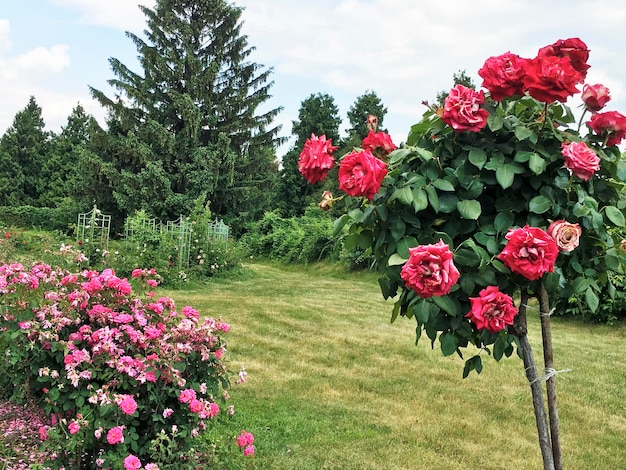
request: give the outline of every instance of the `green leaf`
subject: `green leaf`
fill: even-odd
[[[476,355],[466,361],[463,372],[463,378],[467,378],[467,377],[472,370],[476,370],[477,374],[481,372],[483,368],[482,364],[482,360],[480,356]]]
[[[439,200],[438,195],[436,189],[432,186],[428,186],[427,185],[426,190],[428,196],[428,200],[435,213],[439,213]]]
[[[397,252],[402,258],[408,259],[410,255],[409,252],[409,248],[411,248],[419,245],[419,244],[416,238],[412,236],[406,236],[399,241],[398,240],[397,248]]]
[[[526,127],[519,125],[515,127],[515,131],[514,132],[517,139],[521,141],[526,140],[530,140],[535,142],[537,141],[537,137],[534,132],[530,129]]]
[[[413,201],[412,206],[416,213],[427,208],[428,206],[428,200],[426,192],[421,188],[413,188]]]
[[[457,209],[462,218],[473,220],[477,220],[482,213],[482,209],[479,201],[475,200],[462,200],[457,203]]]
[[[454,186],[450,181],[441,179],[436,180],[431,183],[434,187],[442,191],[455,191],[455,187]]]
[[[444,356],[448,356],[454,354],[458,346],[458,341],[457,337],[450,333],[445,333],[440,336],[441,349]]]
[[[387,263],[389,267],[390,266],[402,265],[406,263],[408,259],[403,257],[399,254],[397,253],[393,253],[389,258]]]
[[[471,163],[478,168],[481,169],[485,166],[488,158],[484,150],[480,148],[472,148],[469,152],[469,156],[468,158]]]
[[[551,208],[552,204],[550,200],[546,197],[542,195],[538,195],[531,199],[529,206],[530,211],[536,214],[542,214],[546,212]]]
[[[607,217],[611,222],[617,226],[622,227],[626,226],[626,220],[622,211],[620,211],[617,207],[613,206],[605,206],[605,212]]]
[[[487,120],[487,124],[490,130],[493,132],[499,131],[503,126],[504,120],[502,116],[494,114],[490,114]]]
[[[510,211],[502,211],[497,214],[494,220],[494,227],[498,232],[502,233],[507,232],[512,226],[514,222],[514,214]]]
[[[496,339],[494,344],[493,351],[493,356],[496,361],[498,361],[502,358],[504,354],[504,350],[506,349],[508,345],[505,339],[502,335],[499,335]]]
[[[585,293],[585,300],[589,308],[592,312],[596,312],[599,306],[599,300],[597,296],[594,291],[590,288],[588,288]]]
[[[511,187],[514,181],[515,173],[514,167],[504,164],[506,165],[499,166],[496,170],[496,180],[500,186],[504,189]]]
[[[404,221],[398,217],[391,220],[390,229],[391,236],[393,240],[397,241],[404,237],[406,230],[406,225]]]
[[[547,166],[547,162],[541,156],[536,153],[532,153],[529,160],[528,164],[530,169],[534,174],[538,175],[544,172]]]
[[[341,232],[343,228],[349,220],[348,214],[344,214],[334,221],[333,226],[333,237],[337,237]]]
[[[416,303],[413,307],[413,312],[416,319],[419,323],[423,324],[427,323],[430,317],[431,308],[431,304],[424,299]]]
[[[406,186],[405,187],[397,188],[394,190],[389,200],[390,202],[396,199],[407,205],[411,205],[413,202],[413,193],[410,187]]]
[[[445,296],[441,297],[435,296],[431,298],[434,303],[442,310],[449,314],[449,315],[456,316],[460,313],[460,306],[449,296]]]

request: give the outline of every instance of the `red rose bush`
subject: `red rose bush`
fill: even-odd
[[[484,356],[500,360],[518,351],[529,382],[545,468],[560,468],[560,454],[552,451],[559,447],[558,434],[548,431],[539,375],[528,339],[527,315],[538,307],[546,351],[544,370],[554,370],[549,323],[551,314],[575,307],[594,316],[599,311],[600,299],[617,289],[611,284],[612,274],[625,271],[626,255],[614,233],[625,228],[626,174],[618,146],[626,136],[626,117],[617,111],[605,110],[611,94],[602,84],[586,84],[590,51],[582,39],[570,38],[539,48],[536,57],[524,58],[510,51],[488,58],[478,72],[484,91],[458,84],[452,88],[443,102],[428,108],[420,122],[412,126],[405,145],[389,153],[379,164],[356,149],[340,160],[340,190],[362,199],[335,223],[335,230],[347,238],[346,244],[364,249],[375,258],[380,274],[379,283],[383,296],[394,301],[392,321],[402,317],[414,319],[418,341],[425,332],[433,346],[438,343],[444,356],[469,352],[462,375],[482,371]],[[580,94],[583,113],[577,123],[566,103]],[[545,379],[551,418],[555,409],[554,376]]]

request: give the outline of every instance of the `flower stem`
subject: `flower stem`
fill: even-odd
[[[546,385],[551,442],[554,461],[555,470],[562,470],[562,464],[560,443],[559,420],[557,403],[556,382],[556,376],[553,374],[549,374]],[[549,297],[544,284],[542,280],[539,291],[540,313],[542,333],[544,364],[545,372],[554,370],[553,352],[552,343],[550,318]]]
[[[526,289],[522,289],[521,298],[519,311],[515,318],[514,330],[520,341],[521,350],[527,379],[530,385],[533,405],[539,442],[543,460],[544,470],[555,470],[553,454],[551,446],[550,437],[544,405],[541,380],[538,375],[530,344],[527,335],[527,329],[526,312],[529,295]]]

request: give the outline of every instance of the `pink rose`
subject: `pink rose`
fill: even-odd
[[[255,451],[255,446],[251,445],[249,445],[244,448],[243,453],[244,456],[250,456],[254,455]]]
[[[573,142],[573,143],[561,145],[563,146],[561,152],[564,158],[564,164],[573,174],[585,181],[587,181],[592,177],[594,173],[600,169],[600,159],[592,149],[587,146],[584,142]]]
[[[474,323],[478,329],[485,329],[494,334],[505,329],[507,325],[512,325],[517,311],[513,304],[512,298],[508,295],[499,291],[498,286],[490,286],[480,291],[479,297],[469,298],[471,306],[471,311],[464,316],[469,319]]]
[[[68,429],[70,434],[77,434],[81,427],[80,426],[76,421],[73,421],[69,424]]]
[[[609,89],[605,86],[601,84],[597,84],[593,85],[585,84],[582,91],[581,98],[587,108],[594,113],[602,109],[611,98]]]
[[[39,427],[38,430],[39,436],[42,441],[46,441],[48,438],[48,426],[44,426],[46,425]]]
[[[142,465],[140,459],[137,457],[131,454],[129,454],[124,460],[124,466],[125,470],[136,470],[140,469]]]
[[[241,433],[237,438],[237,445],[241,448],[253,444],[254,440],[254,438],[253,434],[248,432],[244,430],[243,429]]]
[[[204,405],[202,401],[197,399],[193,399],[189,402],[190,410],[190,411],[194,413],[198,413],[204,410]]]
[[[370,130],[367,136],[362,140],[362,147],[364,150],[368,150],[380,157],[384,157],[397,148],[393,142],[389,134],[382,132],[375,132]]]
[[[513,272],[518,273],[530,281],[538,279],[546,272],[554,272],[554,265],[559,252],[556,242],[543,230],[526,225],[525,227],[516,229],[511,229],[505,237],[508,241],[502,252],[496,257],[501,261]]]
[[[482,87],[486,88],[490,93],[491,98],[496,101],[500,101],[504,98],[516,95],[522,95],[524,92],[523,87],[524,65],[527,60],[522,58],[517,55],[507,52],[499,56],[491,57],[486,61],[478,73],[483,79]]]
[[[334,159],[332,154],[338,147],[332,145],[332,139],[327,140],[325,134],[318,138],[315,134],[311,134],[311,137],[305,141],[304,147],[300,154],[298,165],[299,171],[309,183],[314,184],[325,179],[329,171],[334,165]]]
[[[602,137],[606,138],[606,145],[610,146],[620,144],[623,138],[626,137],[626,116],[616,111],[608,111],[610,112],[597,113],[593,114],[590,120],[586,122],[590,129]]]
[[[582,230],[579,224],[572,224],[564,220],[557,220],[550,224],[547,230],[547,232],[554,240],[561,251],[570,252],[574,250],[579,244],[579,239],[582,233]]]
[[[188,403],[195,399],[196,399],[196,394],[195,390],[191,389],[184,389],[186,390],[182,390],[179,396],[179,401],[182,403]]]
[[[174,412],[174,410],[170,408],[165,408],[162,414],[162,416],[165,418],[167,418],[171,416]]]
[[[121,401],[119,402],[119,406],[124,414],[130,415],[134,414],[136,410],[138,405],[134,399],[131,395],[123,395]]]
[[[123,430],[123,426],[117,426],[110,429],[107,434],[107,442],[112,445],[125,442],[124,441]]]
[[[443,110],[442,120],[457,132],[466,131],[477,132],[484,128],[487,122],[488,111],[480,107],[484,102],[484,91],[477,92],[471,88],[458,84],[448,92],[450,93],[445,100]]]
[[[382,161],[372,155],[371,151],[365,150],[359,152],[353,151],[344,157],[341,161],[338,174],[339,184],[339,188],[351,196],[364,196],[371,201],[375,195],[379,190],[383,179],[387,173],[386,164]]]
[[[553,56],[540,55],[535,58],[526,62],[524,68],[524,88],[532,97],[541,102],[550,103],[557,101],[565,102],[569,96],[573,95],[579,91],[576,86],[582,79],[580,73],[575,70],[568,58]]]
[[[578,38],[570,38],[563,40],[559,40],[553,44],[540,49],[538,53],[539,56],[552,56],[560,58],[568,58],[573,68],[580,74],[582,79],[584,79],[590,66],[586,63],[589,57],[589,50],[584,42]]]
[[[433,296],[440,296],[447,295],[452,287],[458,280],[460,274],[453,262],[453,254],[446,243],[441,240],[436,244],[426,245],[422,245],[409,249],[410,257],[401,269],[401,276],[404,281],[406,286],[412,288],[421,298],[429,298]]]

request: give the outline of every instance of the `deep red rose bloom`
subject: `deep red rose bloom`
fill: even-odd
[[[480,291],[479,296],[474,298],[470,297],[471,311],[464,316],[469,319],[474,323],[478,329],[485,329],[494,334],[505,329],[507,325],[512,325],[518,310],[514,307],[512,298],[508,295],[499,291],[498,286],[490,286]]]
[[[572,66],[581,76],[582,80],[586,77],[586,73],[590,66],[586,63],[589,57],[589,50],[584,42],[578,38],[570,38],[563,40],[559,40],[554,44],[544,47],[539,50],[538,55],[549,56],[553,56],[561,58],[569,58]]]
[[[485,101],[483,90],[478,92],[474,89],[457,84],[449,93],[445,100],[443,110],[442,120],[456,131],[460,132],[465,131],[477,132],[484,128],[487,122],[488,111],[480,107]]]
[[[388,172],[385,163],[373,156],[369,150],[365,150],[359,152],[353,151],[342,159],[340,163],[338,175],[339,183],[339,189],[352,196],[366,196],[370,201],[379,190],[383,179]]]
[[[603,85],[599,84],[592,85],[584,84],[581,97],[587,109],[594,113],[602,109],[611,98],[609,89]]]
[[[365,150],[370,150],[374,154],[380,153],[379,157],[380,156],[385,156],[397,148],[393,142],[389,134],[382,132],[375,132],[370,130],[367,136],[363,139],[362,144],[362,148]]]
[[[618,145],[626,135],[626,116],[616,111],[610,111],[606,112],[593,114],[590,120],[586,122],[590,129],[600,136],[607,138],[606,146]]]
[[[505,238],[509,241],[497,258],[501,261],[512,271],[519,274],[532,281],[538,279],[546,272],[554,272],[554,265],[559,252],[559,248],[553,238],[544,231],[538,228],[530,227],[527,224],[524,228],[510,229]]]
[[[485,61],[484,66],[477,72],[483,79],[482,87],[486,88],[490,93],[491,98],[496,101],[500,101],[504,98],[516,95],[522,95],[524,92],[523,85],[524,65],[527,60],[522,58],[517,55],[507,52],[499,56],[491,57]]]
[[[561,152],[564,158],[564,164],[573,174],[587,182],[592,177],[594,173],[600,169],[600,159],[594,151],[583,142],[574,142],[572,143],[562,145],[562,149]]]
[[[458,270],[453,262],[453,254],[447,245],[441,240],[436,244],[426,245],[422,245],[409,249],[410,256],[407,262],[403,266],[401,272],[401,276],[404,281],[406,286],[414,290],[420,297],[425,298],[447,295],[452,287],[456,284],[460,275]]]
[[[581,75],[572,66],[569,59],[552,56],[539,55],[535,58],[525,62],[524,88],[531,96],[541,102],[550,103],[557,101],[565,102],[569,96],[571,96],[579,91],[576,86],[581,80]]]
[[[300,154],[298,165],[299,171],[312,185],[325,179],[329,171],[334,165],[334,159],[332,154],[338,147],[332,145],[332,139],[326,139],[325,134],[318,138],[315,134],[311,134],[311,137],[305,141],[304,147]]]

